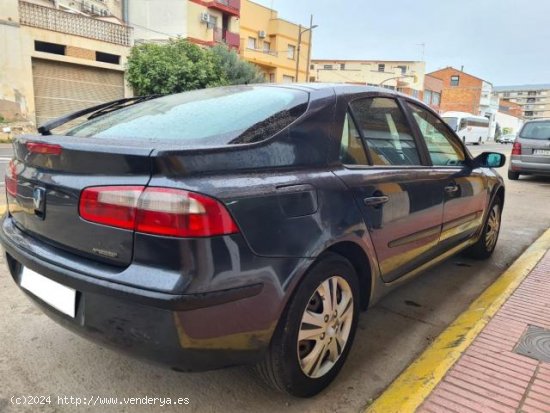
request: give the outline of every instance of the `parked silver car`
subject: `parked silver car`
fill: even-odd
[[[507,134],[500,136],[496,141],[499,143],[503,143],[505,144],[512,143],[515,141],[516,137],[516,135],[514,134]]]
[[[513,145],[510,164],[508,172],[508,178],[512,180],[517,180],[520,175],[528,174],[545,175],[550,176],[550,119],[543,119],[541,120],[535,120],[526,122],[520,132]]]

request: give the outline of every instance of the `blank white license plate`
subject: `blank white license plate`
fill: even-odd
[[[535,149],[534,152],[535,155],[543,155],[550,156],[550,150],[542,149]]]
[[[76,291],[75,290],[43,276],[28,268],[23,267],[21,278],[21,287],[27,290],[48,304],[61,312],[75,318]]]

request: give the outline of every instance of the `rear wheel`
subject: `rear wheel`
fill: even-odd
[[[357,325],[359,309],[359,283],[353,266],[345,259],[339,255],[331,253],[325,255],[310,271],[299,286],[279,324],[266,357],[257,369],[262,378],[270,385],[277,389],[299,397],[309,397],[318,393],[328,386],[337,375],[345,361],[353,341]]]
[[[509,169],[508,174],[508,179],[511,180],[518,180],[520,175],[518,172],[510,171]]]
[[[491,256],[495,248],[499,235],[501,224],[502,200],[497,196],[494,200],[490,210],[481,235],[479,240],[472,246],[465,251],[466,255],[476,259],[485,259]]]

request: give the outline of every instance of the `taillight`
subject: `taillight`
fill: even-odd
[[[5,177],[6,190],[11,196],[15,197],[17,194],[17,175],[16,166],[12,158],[9,162]]]
[[[512,150],[511,154],[514,155],[521,155],[522,151],[521,143],[517,141],[516,140],[513,144]]]
[[[238,232],[238,228],[224,205],[214,199],[204,195],[182,190],[168,188],[132,186],[109,186],[107,187],[93,187],[84,189],[81,195],[79,209],[81,217],[89,221],[110,226],[127,229],[133,229],[138,232],[158,235],[180,237],[204,237],[234,233]]]
[[[27,142],[26,145],[27,150],[32,153],[42,154],[55,155],[60,155],[62,152],[62,147],[57,144],[50,144],[39,142]]]

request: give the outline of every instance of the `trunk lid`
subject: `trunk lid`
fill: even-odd
[[[79,204],[80,194],[83,188],[93,186],[116,185],[147,185],[151,176],[151,166],[150,155],[153,149],[142,142],[138,144],[126,140],[122,146],[120,141],[102,139],[55,136],[23,136],[14,140],[14,159],[8,173],[14,172],[17,176],[16,190],[8,190],[8,207],[17,227],[27,233],[55,246],[80,255],[122,266],[129,265],[132,259],[134,236],[133,230],[126,230],[88,222],[79,216]]]

